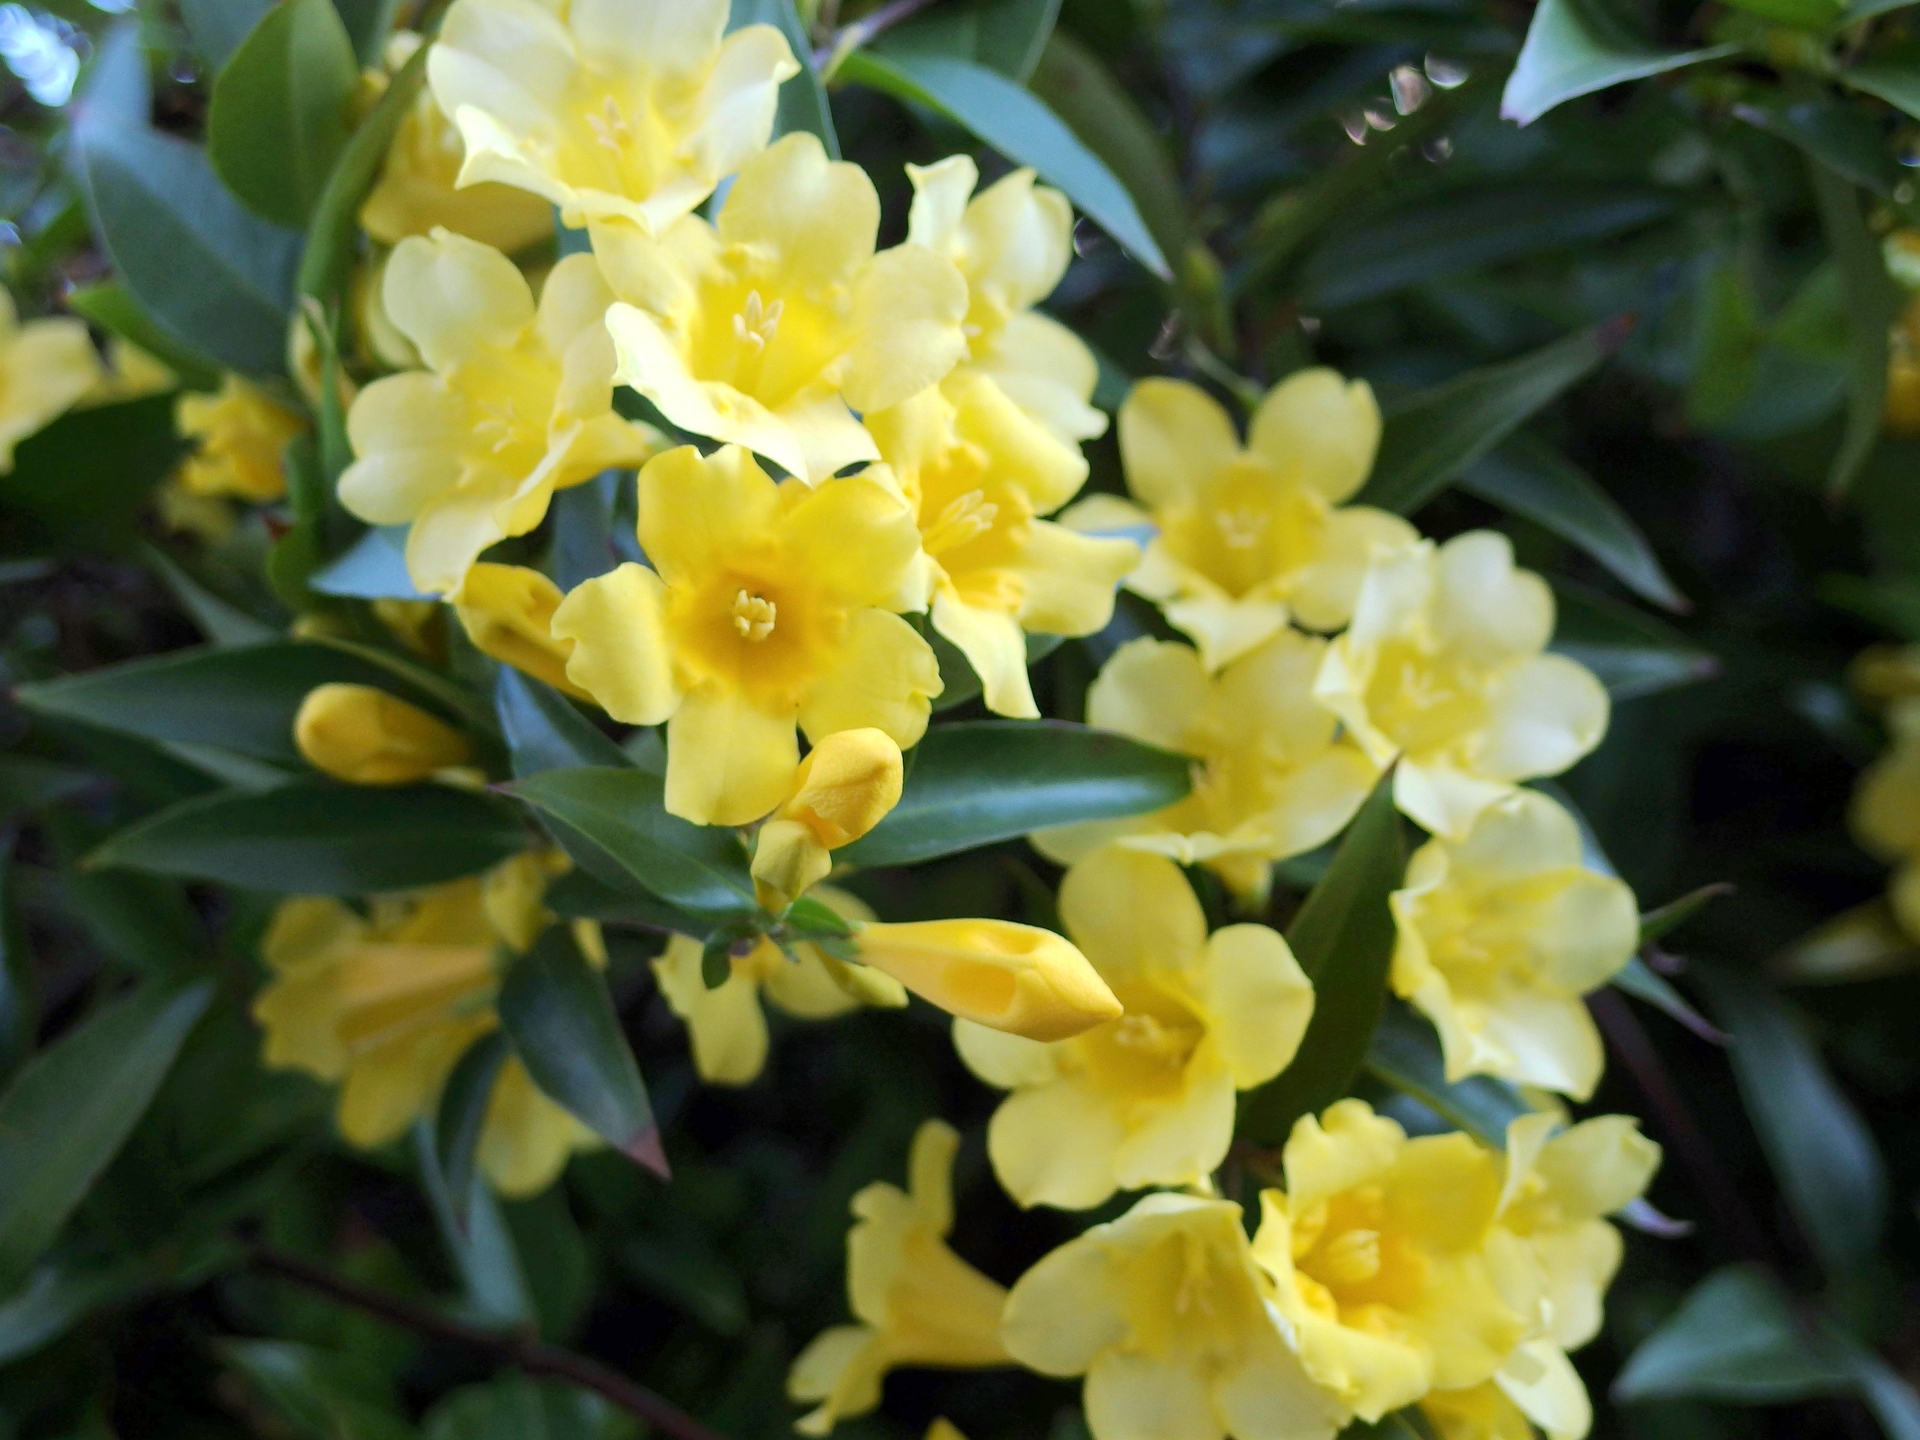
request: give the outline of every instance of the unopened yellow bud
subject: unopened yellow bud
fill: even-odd
[[[1124,1007],[1077,947],[1052,931],[994,919],[954,919],[914,923],[865,925],[857,936],[860,959],[951,1014],[1038,1041],[1062,1041],[1122,1015]]]
[[[349,784],[398,785],[420,780],[444,768],[464,763],[471,758],[471,747],[465,736],[432,715],[379,689],[368,686],[336,683],[319,686],[307,695],[294,720],[295,739],[302,756],[318,769]]]
[[[458,617],[476,649],[577,699],[589,697],[566,677],[566,666],[575,642],[554,638],[550,629],[552,617],[564,597],[556,585],[539,571],[517,566],[479,562],[470,568],[454,604]]]
[[[800,764],[789,798],[760,829],[752,869],[763,905],[780,910],[831,871],[830,852],[864,836],[892,810],[902,794],[903,764],[898,743],[877,728],[860,728],[827,735]]]

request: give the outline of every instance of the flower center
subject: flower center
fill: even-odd
[[[732,328],[738,342],[759,355],[775,337],[784,308],[784,300],[776,299],[769,305],[764,303],[756,288],[748,292],[741,309],[732,316]]]
[[[588,112],[584,119],[599,144],[617,153],[633,139],[633,129],[611,93],[603,96],[603,106],[599,113]]]
[[[1182,999],[1156,984],[1120,986],[1118,993],[1127,1011],[1118,1019],[1098,1027],[1073,1042],[1083,1064],[1097,1084],[1115,1094],[1139,1101],[1162,1101],[1180,1093],[1188,1062],[1206,1035],[1205,1022]]]
[[[984,489],[975,488],[956,497],[944,505],[923,533],[923,548],[930,554],[936,554],[962,546],[991,529],[999,513],[999,506],[986,500]]]
[[[758,643],[768,638],[776,628],[777,608],[773,601],[742,588],[736,592],[730,610],[731,620],[736,633],[749,642]]]
[[[1380,1237],[1378,1230],[1356,1227],[1337,1236],[1322,1246],[1318,1268],[1327,1283],[1333,1286],[1348,1286],[1362,1284],[1376,1276],[1381,1268]]]

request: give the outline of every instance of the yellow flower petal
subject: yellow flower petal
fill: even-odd
[[[710,683],[688,692],[669,720],[665,806],[670,812],[698,824],[743,825],[767,815],[786,795],[800,760],[792,713],[772,714],[757,707],[751,699]],[[576,650],[576,662],[585,645]]]
[[[908,989],[957,1016],[1034,1039],[1055,1040],[1076,1034],[1121,1014],[1119,1002],[1077,948],[1052,932],[1004,921],[980,919],[868,925],[856,937],[862,961],[898,979]]]
[[[1287,483],[1305,486],[1335,505],[1356,493],[1370,474],[1381,433],[1381,415],[1369,385],[1363,380],[1349,381],[1329,368],[1307,368],[1289,376],[1267,394],[1252,417],[1247,446],[1267,458]]]
[[[1207,941],[1205,1004],[1212,1021],[1208,1034],[1228,1067],[1235,1089],[1248,1090],[1274,1077],[1292,1060],[1315,1008],[1313,988],[1284,938],[1264,925],[1240,924],[1217,930]]]
[[[1231,420],[1217,402],[1196,386],[1178,380],[1148,379],[1135,384],[1119,412],[1118,434],[1130,492],[1149,508],[1180,504],[1192,499],[1198,485],[1232,465],[1242,449]]]
[[[757,1079],[765,1065],[769,1044],[767,1024],[760,1007],[757,982],[738,964],[722,985],[709,990],[702,975],[702,942],[679,934],[670,939],[664,953],[651,962],[657,984],[673,1013],[687,1023],[697,1072],[707,1084],[746,1085]]]
[[[550,621],[554,640],[572,645],[565,672],[571,686],[592,695],[615,719],[634,724],[658,724],[675,714],[683,699],[673,671],[671,647],[665,629],[666,588],[657,573],[630,562],[579,585],[557,608]]]
[[[554,638],[551,621],[565,597],[544,574],[527,567],[479,563],[470,568],[455,603],[456,613],[470,640],[480,651],[578,699],[589,698],[586,691],[566,676],[566,665],[574,647],[573,641]]]
[[[996,1109],[988,1131],[989,1156],[999,1183],[1020,1204],[1028,1206],[1043,1204],[1065,1209],[1088,1209],[1104,1203],[1119,1187],[1115,1176],[1116,1158],[1128,1134],[1113,1100],[1076,1076],[1018,1089]]]
[[[1060,884],[1059,910],[1065,926],[1105,975],[1114,978],[1159,970],[1180,971],[1200,960],[1207,943],[1205,916],[1187,881],[1175,865],[1158,856],[1112,848],[1096,852],[1074,866]]]
[[[294,738],[303,757],[316,768],[351,785],[400,785],[422,780],[439,770],[466,763],[474,754],[468,738],[438,718],[375,687],[329,683],[315,688],[303,700],[294,720]]]
[[[937,662],[925,640],[904,619],[879,609],[865,608],[850,613],[840,647],[824,664],[799,704],[799,722],[814,744],[840,730],[874,727],[889,735],[902,750],[910,748],[923,736],[931,710],[930,699],[943,690]]]
[[[1594,1412],[1584,1384],[1563,1351],[1549,1341],[1539,1340],[1523,1343],[1495,1378],[1500,1390],[1553,1440],[1584,1440],[1591,1428]]]
[[[478,1166],[502,1197],[521,1200],[542,1192],[556,1180],[573,1151],[600,1145],[598,1137],[577,1119],[540,1092],[517,1057],[509,1056],[503,1063],[488,1103],[475,1155]]]
[[[511,347],[535,317],[534,296],[519,269],[499,251],[448,231],[439,231],[430,238],[412,237],[402,241],[388,258],[383,296],[388,317],[419,350],[430,369],[441,372],[481,349]]]

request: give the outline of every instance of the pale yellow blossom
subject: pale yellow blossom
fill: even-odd
[[[101,381],[103,370],[84,321],[66,315],[20,322],[12,295],[0,288],[0,475],[12,472],[16,446],[81,401]]]
[[[479,562],[472,566],[455,602],[455,612],[470,640],[481,652],[577,699],[591,698],[566,676],[566,665],[573,651],[573,642],[552,635],[552,619],[565,597],[553,581],[539,571],[526,567]]]
[[[179,484],[187,494],[202,497],[227,497],[259,503],[273,502],[285,496],[287,484],[284,456],[287,445],[308,428],[305,419],[254,385],[231,373],[224,378],[221,390],[213,395],[183,390],[175,401],[176,429],[194,446],[178,471]]]

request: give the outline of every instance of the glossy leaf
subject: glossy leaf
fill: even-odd
[[[1534,1112],[1518,1091],[1507,1082],[1479,1074],[1452,1083],[1446,1079],[1444,1059],[1439,1040],[1430,1023],[1404,1002],[1388,999],[1367,1051],[1364,1068],[1374,1077],[1418,1101],[1451,1124],[1494,1148],[1504,1148],[1507,1127],[1513,1120]]]
[[[1612,986],[1658,1009],[1710,1043],[1725,1044],[1726,1036],[1692,1006],[1671,983],[1636,954],[1610,980]]]
[[[836,854],[838,858],[864,866],[908,864],[1021,836],[1038,829],[1085,820],[1115,818],[1158,810],[1184,797],[1191,786],[1191,759],[1120,736],[1064,722],[987,721],[934,726],[910,756],[911,767],[899,805],[867,836]]]
[[[1846,1392],[1852,1383],[1848,1368],[1814,1331],[1799,1321],[1777,1279],[1757,1266],[1735,1265],[1713,1272],[1635,1351],[1613,1386],[1614,1397],[1624,1403],[1691,1397],[1750,1404],[1769,1404]]]
[[[358,895],[420,887],[478,873],[523,849],[528,835],[514,808],[488,796],[441,786],[365,787],[299,782],[263,794],[225,792],[177,804],[117,833],[88,858],[90,867],[120,867],[282,893]]]
[[[467,1228],[467,1214],[477,1181],[476,1158],[482,1130],[500,1071],[511,1050],[504,1034],[496,1030],[470,1046],[448,1077],[439,1101],[435,1131],[435,1154],[455,1218],[463,1231]]]
[[[1591,0],[1541,0],[1533,13],[1523,46],[1502,95],[1501,116],[1525,125],[1568,100],[1630,81],[1668,72],[1735,53],[1737,46],[1724,45],[1681,51],[1664,51],[1626,32]]]
[[[1686,610],[1687,603],[1665,572],[1640,528],[1591,477],[1550,447],[1522,433],[1464,470],[1458,482],[1460,488],[1545,528],[1586,552],[1638,595],[1671,610]]]
[[[1847,389],[1848,401],[1846,432],[1828,474],[1829,493],[1841,494],[1850,486],[1878,438],[1887,396],[1890,327],[1903,301],[1887,273],[1880,246],[1868,229],[1853,185],[1822,162],[1811,167],[1814,190],[1827,240],[1839,268],[1848,327]]]
[[[208,156],[216,172],[231,191],[265,219],[297,230],[307,224],[348,137],[348,108],[361,78],[352,42],[331,0],[279,0],[224,65],[214,83],[207,121]]]
[[[1172,277],[1168,261],[1142,218],[1134,199],[1101,160],[1039,99],[993,70],[944,56],[888,54],[856,50],[841,64],[840,75],[944,114],[1015,163],[1032,167],[1043,180],[1061,190],[1072,202],[1152,272],[1164,279]]]
[[[1376,786],[1340,842],[1327,873],[1309,895],[1287,930],[1288,943],[1315,988],[1314,1014],[1294,1060],[1277,1078],[1241,1097],[1239,1132],[1268,1145],[1283,1144],[1300,1116],[1317,1112],[1346,1093],[1367,1059],[1386,1000],[1388,975],[1396,934],[1388,898],[1403,880],[1406,858],[1402,826],[1392,798],[1391,771]]]
[[[401,8],[400,0],[332,0],[352,42],[356,56],[363,67],[372,68],[380,65],[387,42],[393,31],[397,14]]]
[[[544,896],[545,905],[558,916],[638,926],[669,933],[705,936],[710,923],[696,918],[654,895],[635,888],[617,888],[606,883],[584,868],[576,868],[553,882]],[[549,826],[559,825],[548,816]]]
[[[694,825],[665,811],[663,780],[638,768],[586,767],[548,770],[519,779],[504,789],[535,807],[544,818],[560,821],[557,834],[577,863],[600,880],[619,889],[640,888],[703,920],[720,921],[754,910],[754,892],[744,852],[730,829]]]
[[[1383,434],[1372,475],[1356,501],[1410,515],[1542,409],[1591,372],[1625,339],[1630,322],[1615,319],[1574,333],[1519,358],[1478,369],[1387,407]]]
[[[151,1101],[214,992],[210,981],[183,986],[152,984],[98,1011],[33,1059],[0,1095],[0,1294],[15,1289],[117,1152]]]
[[[620,768],[633,764],[619,746],[595,727],[564,695],[506,665],[501,665],[495,680],[495,704],[516,778],[548,770],[595,766]]]
[[[210,70],[218,70],[239,47],[253,29],[272,7],[274,0],[180,0],[180,10],[193,43]]]
[[[155,546],[146,546],[143,551],[147,563],[158,574],[181,607],[189,614],[208,642],[225,647],[256,645],[278,640],[283,632],[209,591],[183,569],[179,563]]]
[[[75,288],[66,296],[67,307],[96,325],[147,352],[170,368],[189,389],[214,390],[220,383],[219,367],[206,357],[184,345],[153,322],[125,286],[114,280]]]
[[[87,554],[123,556],[137,548],[140,520],[158,486],[174,468],[185,447],[174,430],[172,396],[157,396],[68,413],[19,444],[12,473],[0,476],[0,505],[8,510],[21,538],[52,548]],[[88,476],[87,485],[74,484],[76,474]]]
[[[541,1090],[621,1152],[664,1177],[669,1173],[658,1130],[638,1068],[621,1030],[605,980],[580,953],[565,926],[550,927],[528,954],[515,961],[505,977],[498,1003],[501,1020],[516,1053]]]
[[[1656,618],[1604,594],[1567,581],[1555,581],[1557,620],[1552,649],[1586,665],[1602,682],[1615,702],[1635,698],[1702,681],[1718,673],[1719,660],[1691,643],[1683,634]]]
[[[1053,32],[1062,0],[964,0],[935,7],[888,31],[875,46],[883,53],[926,54],[956,58],[992,69],[1018,84],[1028,83]]]
[[[842,156],[825,87],[813,62],[813,48],[792,0],[732,0],[728,26],[729,31],[753,24],[769,24],[784,34],[801,70],[782,84],[778,101],[774,133],[776,137],[800,130],[817,136],[832,159]]]

